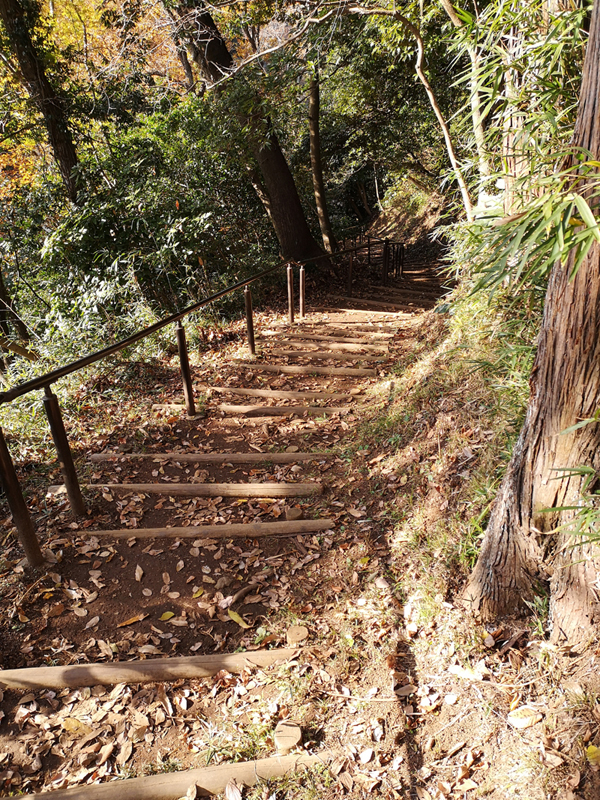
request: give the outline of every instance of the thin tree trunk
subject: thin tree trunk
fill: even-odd
[[[467,44],[466,48],[471,63],[470,90],[471,118],[478,158],[478,165],[480,178],[485,179],[490,175],[490,168],[485,147],[485,137],[477,75],[479,67],[479,56],[477,50],[473,45]],[[459,29],[463,27],[463,22],[457,14],[450,0],[441,0],[442,5],[454,26]]]
[[[423,40],[418,29],[402,14],[398,11],[358,6],[352,6],[346,9],[346,13],[355,14],[363,16],[388,16],[399,21],[414,38],[417,46],[417,56],[415,66],[415,71],[427,94],[430,104],[442,131],[447,151],[462,198],[466,216],[468,221],[473,221],[473,207],[469,191],[457,158],[449,128],[445,120],[434,91],[423,70],[424,48]]]
[[[52,150],[68,195],[71,200],[75,201],[77,196],[77,188],[73,170],[77,165],[77,157],[62,98],[58,97],[47,78],[43,61],[36,51],[29,32],[24,12],[18,0],[0,0],[0,16],[8,37],[10,45],[16,56],[22,79],[28,92],[43,116]]]
[[[250,129],[248,144],[262,175],[262,182],[253,181],[253,185],[260,188],[258,195],[268,214],[279,242],[283,258],[298,260],[310,259],[322,255],[322,251],[310,232],[291,171],[269,119],[259,110],[252,114],[237,113],[238,120]],[[190,56],[207,82],[215,83],[232,71],[234,64],[233,59],[221,34],[210,13],[200,5],[193,4],[181,4],[177,10],[181,21],[177,33],[185,43]]]
[[[327,252],[332,253],[336,248],[336,242],[332,231],[328,212],[322,166],[320,135],[320,93],[319,78],[318,73],[311,78],[309,90],[309,107],[308,111],[309,123],[310,155],[312,176],[316,207],[324,246]]]
[[[0,269],[0,326],[5,335],[9,336],[8,320],[11,320],[18,335],[23,341],[29,341],[30,337],[29,330],[23,321],[16,312],[13,301],[7,290],[2,272]]]
[[[526,418],[496,501],[478,560],[465,592],[465,599],[486,618],[518,610],[536,591],[535,580],[549,580],[551,593],[550,606],[553,638],[580,642],[600,620],[600,607],[596,587],[600,572],[600,551],[596,545],[573,539],[566,527],[556,532],[557,526],[567,524],[574,511],[561,511],[561,507],[581,504],[582,477],[564,471],[584,465],[600,472],[600,424],[590,424],[568,433],[563,432],[583,419],[591,418],[600,407],[600,246],[595,242],[574,279],[568,280],[574,265],[573,253],[565,266],[556,261],[549,282],[537,352],[531,378],[531,394]],[[593,10],[573,145],[590,151],[595,159],[600,158],[600,0],[596,0]]]

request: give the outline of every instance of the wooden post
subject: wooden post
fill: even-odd
[[[86,506],[81,491],[74,463],[57,396],[52,391],[50,387],[46,386],[43,401],[45,411],[50,427],[53,440],[57,451],[60,467],[62,472],[67,493],[72,511],[77,517],[86,514]]]
[[[353,269],[353,252],[350,252],[349,257],[349,261],[347,275],[347,293],[350,298],[352,295]]]
[[[301,265],[299,273],[299,315],[302,320],[305,316],[305,269],[304,265]]]
[[[404,244],[400,244],[400,261],[399,278],[402,278],[403,274],[404,263],[405,255],[405,248]]]
[[[20,541],[24,549],[28,563],[33,567],[40,567],[44,562],[44,557],[40,549],[31,518],[24,499],[14,466],[1,429],[0,430],[0,478],[17,532]]]
[[[185,330],[180,319],[177,323],[176,330],[177,341],[183,385],[185,403],[188,416],[196,416],[193,388],[186,339]]]
[[[253,320],[253,312],[251,292],[250,288],[247,284],[244,289],[245,310],[246,314],[247,332],[248,344],[251,355],[255,355],[255,344]]]
[[[371,264],[371,241],[370,237],[367,237],[367,247],[368,261],[369,267]]]
[[[288,264],[287,269],[287,281],[288,299],[289,321],[290,325],[294,323],[294,302],[293,279],[293,268],[291,264]]]
[[[389,240],[385,239],[383,246],[383,272],[382,279],[384,284],[387,284],[388,280],[389,266]]]

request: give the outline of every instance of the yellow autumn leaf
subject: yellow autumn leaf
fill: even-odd
[[[117,625],[117,628],[119,628],[127,626],[143,620],[148,614],[141,613],[136,615]]]
[[[600,748],[593,745],[590,745],[585,749],[587,761],[593,766],[600,766]]]
[[[236,612],[228,608],[228,613],[229,617],[241,627],[245,629],[251,628],[251,626],[243,620],[241,616]]]
[[[199,597],[204,593],[204,589],[200,588],[198,590],[193,593],[192,598],[195,599]]]
[[[170,619],[175,616],[174,612],[173,612],[168,611],[163,613],[160,617],[160,621],[166,621]]]

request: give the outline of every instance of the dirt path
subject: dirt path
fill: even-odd
[[[257,654],[292,647],[295,653],[270,665],[223,669],[211,677],[79,687],[62,685],[5,690],[0,738],[0,781],[4,794],[58,789],[273,755],[276,723],[293,720],[303,729],[301,751],[311,754],[336,750],[334,763],[257,791],[251,797],[420,797],[504,796],[496,784],[495,747],[509,760],[510,734],[497,716],[520,706],[523,695],[508,669],[528,636],[498,631],[486,642],[466,627],[463,612],[442,596],[434,598],[442,613],[423,618],[416,598],[397,595],[397,572],[415,568],[393,538],[395,504],[408,479],[380,466],[386,453],[368,444],[361,428],[382,388],[392,396],[399,363],[408,363],[424,319],[418,308],[429,308],[440,287],[431,266],[415,264],[384,290],[373,284],[351,298],[337,295],[292,326],[283,317],[262,315],[256,327],[258,355],[253,359],[236,339],[204,357],[193,372],[202,411],[191,420],[175,405],[178,377],[166,374],[158,388],[140,384],[140,403],[147,413],[124,423],[87,452],[87,483],[93,511],[86,520],[73,522],[59,492],[47,497],[47,549],[57,563],[34,583],[19,579],[24,567],[9,560],[3,578],[14,625],[4,636],[4,669],[62,664],[73,681],[77,665],[107,665],[157,659],[233,653]],[[492,676],[485,655],[495,644],[504,679]],[[466,663],[459,639],[470,636]],[[550,759],[557,746],[548,738],[544,751]]]

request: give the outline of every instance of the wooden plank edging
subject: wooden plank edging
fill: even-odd
[[[292,535],[317,532],[334,528],[335,524],[334,519],[324,518],[325,519],[247,523],[227,523],[182,527],[116,529],[112,530],[97,530],[85,529],[76,532],[78,536],[97,536],[109,538],[131,539],[136,538],[177,538],[181,539],[198,538],[210,539],[243,537],[248,538],[276,535]]]
[[[307,453],[303,452],[289,453],[255,452],[251,453],[106,453],[90,454],[88,458],[93,462],[101,462],[124,458],[129,459],[153,459],[178,461],[182,463],[261,463],[265,462],[278,463],[293,463],[299,461],[307,461],[324,459],[332,457],[336,454],[323,452]]]
[[[176,800],[185,796],[189,788],[195,783],[198,787],[198,795],[208,794],[210,795],[222,793],[230,780],[234,779],[239,785],[253,786],[260,780],[266,780],[283,776],[290,772],[309,767],[328,763],[335,757],[333,751],[324,751],[316,755],[310,756],[303,753],[221,765],[123,780],[116,780],[101,784],[89,784],[64,790],[39,793],[30,796],[39,800],[124,800]]]
[[[271,483],[220,483],[204,484],[180,483],[116,484],[106,483],[94,484],[88,483],[83,485],[86,489],[95,490],[106,490],[114,492],[126,492],[146,494],[163,494],[172,496],[207,497],[276,497],[322,495],[322,485],[318,483]],[[66,490],[64,485],[51,485],[48,490],[48,494],[63,494]]]
[[[173,657],[106,663],[101,662],[63,666],[33,667],[0,671],[0,687],[7,689],[41,689],[76,688],[88,686],[170,681],[211,677],[223,669],[235,675],[251,667],[261,668],[290,660],[302,652],[297,648],[277,649],[242,653]]]

